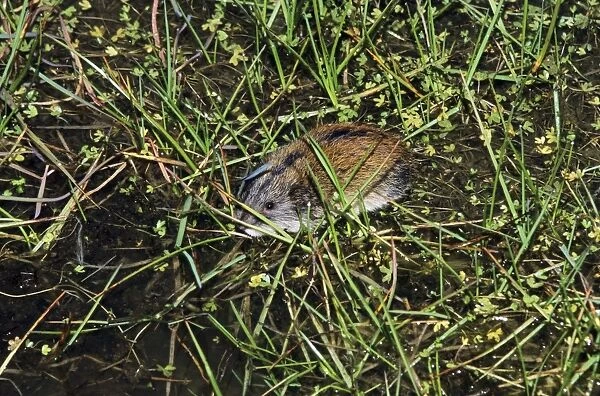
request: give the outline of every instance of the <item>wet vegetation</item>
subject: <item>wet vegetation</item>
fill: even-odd
[[[450,394],[592,395],[600,391],[600,298],[597,285],[600,272],[600,2],[596,1],[273,1],[96,1],[4,1],[0,7],[0,239],[0,395],[199,394]],[[234,216],[241,179],[269,152],[322,123],[361,121],[399,132],[414,153],[417,170],[409,198],[371,216],[342,213],[334,203],[320,228],[293,235],[283,233],[252,239],[240,232]]]

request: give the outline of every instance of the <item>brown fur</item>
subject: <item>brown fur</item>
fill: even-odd
[[[403,197],[409,186],[410,166],[410,157],[399,135],[393,132],[385,132],[373,126],[362,124],[333,124],[318,127],[302,138],[284,146],[267,156],[264,162],[264,171],[250,177],[241,195],[241,200],[282,228],[295,232],[299,229],[298,216],[305,223],[323,214],[323,207],[318,190],[322,192],[325,201],[330,202],[338,191],[316,153],[320,150],[325,155],[334,171],[340,186],[344,192],[344,199],[357,209],[364,207],[369,211],[383,207],[389,202]],[[255,225],[265,225],[255,217],[245,213],[240,213],[242,220]],[[259,235],[259,233],[249,229],[245,230],[252,235]],[[311,216],[307,217],[309,204]]]

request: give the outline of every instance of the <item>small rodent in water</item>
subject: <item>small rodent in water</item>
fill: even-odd
[[[320,191],[325,201],[331,202],[337,191],[319,155],[323,154],[331,166],[344,193],[345,202],[351,203],[352,209],[371,211],[384,207],[390,202],[403,197],[408,190],[411,166],[409,154],[399,134],[384,131],[371,125],[346,123],[325,125],[311,131],[303,137],[280,148],[267,156],[262,164],[245,178],[239,200],[287,232],[299,232],[301,223],[307,225],[324,214]],[[245,210],[239,210],[236,215],[239,220],[260,228],[274,230],[258,218]],[[247,227],[244,231],[251,236],[260,236],[263,232]]]

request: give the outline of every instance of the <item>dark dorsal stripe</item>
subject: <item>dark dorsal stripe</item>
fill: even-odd
[[[275,176],[281,174],[291,167],[302,155],[299,151],[294,151],[290,153],[283,159],[282,163],[272,170],[272,174]]]
[[[361,137],[367,135],[370,129],[359,128],[355,128],[349,129],[349,127],[340,127],[323,136],[321,141],[326,143],[331,142],[343,137]]]

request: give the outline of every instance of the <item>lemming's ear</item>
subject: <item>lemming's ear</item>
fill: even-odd
[[[317,198],[313,190],[307,185],[299,183],[295,183],[289,187],[289,196],[293,202],[297,202],[298,206],[303,208],[307,206],[311,202],[317,202]]]
[[[273,164],[269,163],[265,163],[252,172],[243,179],[243,182],[246,182],[259,176],[271,170]]]

